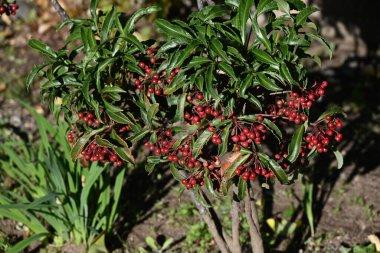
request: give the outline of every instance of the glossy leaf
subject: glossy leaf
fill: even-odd
[[[208,143],[213,134],[213,132],[206,130],[204,130],[200,136],[196,139],[196,141],[193,146],[193,150],[192,154],[196,159],[200,153],[205,144]]]
[[[104,131],[107,127],[106,126],[99,129],[93,130],[90,132],[85,134],[81,137],[78,140],[74,145],[71,152],[71,158],[73,161],[77,160],[78,157],[83,149],[90,139],[91,137]]]
[[[306,126],[302,125],[298,127],[298,128],[294,133],[292,137],[291,141],[288,148],[288,153],[287,160],[289,160],[292,164],[298,158],[303,137],[305,131],[305,127]]]
[[[211,65],[208,69],[207,71],[205,81],[206,79],[206,89],[214,99],[218,100],[220,99],[219,95],[217,91],[213,85],[214,73],[214,69],[215,69],[214,65]]]
[[[31,39],[28,44],[29,44],[29,46],[51,59],[53,59],[57,58],[57,54],[47,45],[38,40],[35,39]]]
[[[265,63],[269,65],[272,65],[276,67],[279,65],[270,54],[269,54],[263,50],[256,48],[255,48],[251,50],[252,52],[255,56],[258,61]]]
[[[230,77],[235,81],[237,81],[238,80],[233,69],[231,65],[230,65],[225,62],[220,62],[218,65],[221,70],[223,71]]]
[[[113,6],[111,11],[107,14],[102,27],[101,34],[101,39],[102,41],[106,41],[108,38],[108,34],[110,31],[114,23],[115,19],[117,16],[117,12],[115,7]]]
[[[149,125],[152,126],[153,122],[153,118],[154,118],[158,111],[159,105],[160,104],[156,103],[150,106],[148,111],[147,113],[147,117]]]
[[[161,8],[156,6],[148,6],[150,7],[140,9],[135,12],[128,20],[124,28],[124,30],[127,34],[127,32],[131,32],[133,31],[138,20],[142,18],[143,16],[151,14],[157,12],[161,10]]]
[[[222,176],[225,177],[227,179],[231,179],[235,172],[235,171],[238,167],[246,162],[251,155],[252,154],[248,154],[240,156],[233,162],[233,164],[227,168],[225,174]]]
[[[245,44],[247,39],[250,39],[248,38],[247,37],[247,25],[248,19],[250,16],[251,7],[252,7],[254,1],[252,0],[241,0],[238,8],[239,20],[239,29],[241,34],[241,38],[242,44]]]
[[[295,21],[296,26],[298,26],[303,25],[309,16],[313,13],[319,10],[315,7],[307,7],[300,11],[301,12],[297,15],[296,19],[296,23]]]
[[[123,160],[130,163],[134,164],[135,163],[134,158],[132,155],[131,150],[127,147],[116,147],[118,148],[114,148],[114,150],[119,157]]]
[[[270,171],[271,169],[276,176],[279,181],[283,184],[289,184],[289,181],[287,175],[281,166],[274,160],[270,158],[266,154],[259,152],[261,153],[258,153],[260,160],[265,163],[268,164]]]
[[[156,22],[157,27],[161,32],[170,37],[177,38],[179,37],[180,38],[192,39],[192,36],[185,30],[181,27],[177,25],[175,25],[163,19],[157,19]]]
[[[243,177],[239,177],[238,186],[238,193],[237,195],[239,200],[243,200],[246,194],[247,188],[247,183],[246,181],[241,178]]]
[[[283,136],[281,131],[277,126],[276,124],[269,120],[265,118],[263,121],[264,125],[266,125],[269,130],[273,132],[279,140],[282,140]]]
[[[333,114],[338,114],[345,115],[345,114],[342,108],[338,107],[334,106],[336,107],[332,107],[328,109],[323,113],[321,114],[317,120],[317,122],[322,120],[326,118],[328,116],[335,115]]]
[[[257,73],[258,79],[259,77],[260,85],[263,87],[268,90],[273,91],[282,91],[282,88],[281,88],[275,84],[275,83],[272,79],[268,78],[265,74],[261,73]]]
[[[180,174],[177,168],[174,163],[170,163],[170,170],[173,176],[177,181],[181,182],[183,179],[183,178]]]
[[[217,38],[213,38],[211,41],[210,45],[210,49],[217,55],[221,57],[225,62],[230,63],[231,63],[230,59],[229,58],[223,49],[223,45]]]

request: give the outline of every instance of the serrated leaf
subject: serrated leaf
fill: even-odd
[[[248,19],[250,16],[250,11],[252,6],[254,2],[253,0],[241,0],[238,8],[239,24],[239,28],[241,35],[241,39],[243,46],[246,42],[247,38],[247,23]]]
[[[283,136],[281,131],[277,126],[276,124],[275,124],[271,121],[265,118],[263,121],[263,124],[267,126],[267,128],[275,134],[279,140],[282,140]]]
[[[241,155],[236,159],[234,161],[230,166],[224,169],[225,171],[226,172],[222,175],[227,179],[231,179],[235,172],[235,171],[239,166],[243,164],[247,161],[250,156],[251,158],[251,154],[247,154],[245,155]]]
[[[120,158],[125,161],[133,164],[135,163],[134,158],[132,154],[130,149],[127,147],[116,147],[118,148],[113,148],[113,149]]]
[[[214,70],[215,66],[213,65],[212,65],[207,69],[206,78],[205,76],[206,85],[206,89],[215,100],[219,100],[220,99],[219,95],[217,91],[213,85],[214,74]]]
[[[110,31],[112,27],[115,20],[116,15],[117,17],[117,12],[115,7],[113,6],[111,11],[106,15],[104,22],[102,25],[101,36],[101,41],[105,42],[108,38],[108,34]]]
[[[29,46],[38,51],[42,54],[46,56],[51,59],[55,59],[57,58],[57,54],[47,45],[38,40],[34,39],[31,39],[28,44],[29,44]]]
[[[144,16],[154,13],[161,10],[161,8],[156,6],[150,6],[146,8],[142,8],[136,11],[128,20],[124,28],[124,32],[126,33],[128,32],[132,32],[137,21]]]
[[[279,64],[278,64],[272,56],[263,50],[257,48],[253,48],[251,51],[255,56],[258,61],[265,63],[272,66],[273,65],[274,67],[278,67]]]
[[[273,91],[282,91],[283,89],[276,85],[274,81],[266,76],[265,74],[261,73],[257,73],[258,78],[260,82],[260,86],[261,86],[268,90]]]
[[[71,159],[74,161],[76,161],[81,152],[86,144],[87,144],[91,137],[102,132],[103,131],[108,127],[106,126],[103,127],[99,129],[93,130],[90,132],[85,134],[81,137],[78,140],[74,145],[71,152]]]
[[[293,78],[289,70],[289,69],[285,63],[282,63],[280,67],[280,72],[282,77],[284,77],[288,84],[293,85],[293,84],[297,84]]]
[[[321,114],[317,120],[317,122],[322,120],[326,118],[328,116],[335,115],[333,114],[338,114],[345,115],[345,114],[342,108],[338,107],[332,107],[328,109],[323,113]]]
[[[309,16],[313,13],[319,10],[315,7],[307,7],[300,11],[301,12],[297,15],[296,20],[296,26],[298,26],[303,25]]]
[[[221,57],[225,62],[230,63],[231,63],[230,59],[229,58],[223,49],[223,45],[217,38],[213,38],[211,41],[210,45],[210,49],[217,55]]]
[[[97,135],[95,139],[95,142],[99,145],[105,147],[112,148],[116,147],[115,145],[110,142],[106,139],[104,139]]]
[[[213,134],[214,133],[208,130],[204,130],[200,136],[197,139],[193,146],[193,150],[192,154],[196,159],[200,153],[203,147],[209,140],[212,136]]]
[[[180,95],[177,101],[178,101],[177,106],[176,113],[174,118],[174,122],[181,121],[181,122],[184,121],[184,111],[186,102],[186,98],[187,94],[185,93],[181,95]]]
[[[263,153],[260,152],[258,153],[260,161],[268,165],[269,169],[273,171],[273,172],[281,183],[284,184],[289,184],[288,176],[287,175],[283,169],[276,161],[272,159],[267,155]]]
[[[123,124],[133,124],[129,118],[123,113],[121,112],[117,112],[109,110],[107,110],[107,114],[111,119],[112,120],[118,123]]]
[[[157,27],[159,30],[160,31],[166,35],[173,38],[177,38],[179,37],[181,38],[192,39],[192,36],[185,30],[181,27],[177,25],[171,23],[163,19],[157,19],[156,22]]]
[[[180,174],[177,168],[174,163],[170,163],[170,170],[173,176],[177,181],[181,182],[183,179],[183,178]]]
[[[150,131],[151,130],[145,130],[141,132],[136,134],[135,135],[130,137],[129,139],[133,144],[138,142],[140,140],[144,138]]]
[[[301,145],[305,130],[305,126],[303,125],[302,125],[298,127],[298,128],[294,133],[292,137],[291,141],[288,147],[288,153],[287,160],[291,162],[292,164],[298,158],[300,151],[300,149]]]
[[[233,69],[232,66],[225,62],[220,62],[218,65],[220,69],[226,73],[227,75],[233,79],[235,80],[233,81],[237,81],[237,78]]]
[[[148,122],[151,127],[153,123],[153,119],[157,113],[159,108],[159,104],[158,103],[154,103],[156,104],[151,105],[148,110],[147,115]]]
[[[249,101],[255,105],[261,112],[262,110],[262,106],[260,101],[254,96],[250,93],[248,95],[248,101]]]

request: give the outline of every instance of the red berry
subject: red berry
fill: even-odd
[[[257,118],[257,120],[261,122],[262,120],[263,122],[263,116],[262,115],[258,115]]]

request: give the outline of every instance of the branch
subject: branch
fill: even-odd
[[[238,199],[237,195],[238,189],[237,191],[237,187],[234,183],[233,188],[232,204],[231,211],[232,231],[232,247],[230,247],[231,251],[235,253],[241,253],[241,246],[239,238],[240,236],[240,230],[239,232],[240,224],[240,202]]]
[[[62,20],[70,19],[69,18],[69,17],[65,10],[63,8],[59,3],[58,0],[51,0],[51,3],[56,11],[60,16]]]
[[[198,10],[200,10],[204,8],[203,1],[204,0],[197,0],[197,6]]]
[[[211,217],[210,213],[207,210],[198,200],[195,196],[195,194],[193,190],[188,190],[187,193],[191,195],[190,196],[192,201],[196,206],[201,216],[208,226],[210,233],[212,234],[215,241],[222,253],[229,253],[229,251],[226,242],[223,237],[223,232],[221,236],[215,222]]]
[[[249,231],[252,250],[255,253],[264,253],[264,249],[262,239],[261,237],[259,224],[255,222],[253,217],[257,217],[257,210],[255,206],[253,210],[252,209],[252,203],[251,205],[252,201],[254,206],[254,200],[250,197],[250,193],[249,184],[247,184],[248,190],[245,197],[245,212],[246,216],[249,226]]]

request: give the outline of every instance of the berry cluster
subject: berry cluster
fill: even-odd
[[[302,110],[311,108],[314,102],[319,98],[325,94],[325,89],[329,84],[325,81],[321,83],[315,83],[309,91],[302,90],[298,91],[291,92],[289,96],[288,96],[286,100],[279,98],[276,101],[276,105],[271,107],[270,114],[276,116],[286,116],[288,120],[297,124],[301,124],[305,122],[308,118],[306,114]]]
[[[191,189],[192,188],[196,185],[204,186],[204,175],[202,174],[203,175],[196,177],[198,176],[193,175],[189,176],[189,177],[182,180],[181,182],[187,189]]]
[[[157,68],[161,63],[154,54],[157,50],[157,48],[150,48],[146,50],[146,56],[141,56],[138,58],[143,59],[137,65],[144,71],[144,76],[137,76],[133,73],[130,74],[130,77],[134,80],[133,83],[137,90],[141,90],[147,87],[147,94],[148,96],[153,93],[157,96],[163,95],[163,91],[166,85],[171,83],[173,78],[180,72],[180,68],[175,68],[172,72],[171,70],[170,74],[168,78],[166,70],[158,72]],[[145,59],[148,58],[148,60]]]
[[[187,123],[194,125],[200,125],[200,121],[203,119],[207,119],[212,120],[216,118],[223,120],[227,119],[226,118],[222,113],[222,112],[216,109],[212,109],[212,105],[210,102],[206,102],[202,93],[197,92],[193,95],[188,95],[186,99],[187,99],[188,102],[192,104],[192,107],[190,111],[185,113],[184,117]]]
[[[97,119],[95,117],[92,113],[86,112],[79,112],[78,115],[79,120],[89,127],[96,128],[100,126],[100,121]]]
[[[239,151],[241,147],[246,148],[250,147],[253,143],[257,144],[261,144],[266,138],[265,132],[266,133],[267,132],[265,126],[261,124],[253,123],[248,125],[244,124],[239,124],[241,123],[237,122],[232,133],[231,140],[232,142],[236,144],[234,148],[235,151]]]
[[[324,153],[328,152],[329,146],[334,139],[337,143],[338,142],[342,141],[343,135],[337,131],[342,127],[342,123],[340,118],[332,118],[331,116],[327,116],[325,120],[322,121],[315,125],[313,130],[310,134],[306,136],[305,140],[306,140],[307,144],[306,148],[310,150],[316,147],[318,153]]]
[[[16,15],[16,11],[19,9],[19,5],[15,2],[13,3],[9,3],[6,1],[2,1],[2,3],[0,5],[0,16],[5,13],[5,14],[9,16],[10,15]]]
[[[118,155],[112,150],[108,149],[108,148],[97,145],[95,142],[91,142],[85,149],[82,150],[81,154],[84,158],[86,160],[92,162],[98,161],[102,163],[113,162],[115,166],[121,167],[123,164]]]
[[[243,180],[247,181],[248,180],[252,180],[252,181],[256,179],[256,177],[260,175],[267,179],[275,176],[273,172],[274,171],[269,171],[263,168],[260,162],[257,161],[251,165],[248,163],[245,164],[240,166],[235,170],[235,174],[238,176],[241,176]]]

